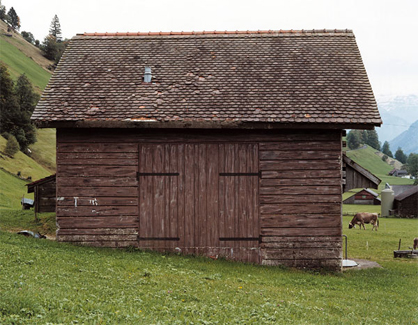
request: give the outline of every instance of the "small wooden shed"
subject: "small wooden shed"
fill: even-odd
[[[401,217],[416,218],[418,217],[418,186],[409,186],[405,189],[406,185],[403,190],[399,191],[399,194],[395,194],[394,205],[394,212],[396,215]]]
[[[38,180],[33,182],[26,185],[28,193],[34,193],[34,199],[35,213],[51,212],[55,212],[56,206],[56,175],[54,174],[47,177]]]
[[[364,188],[356,193],[352,196],[343,201],[344,204],[355,204],[374,205],[381,205],[381,201],[378,197],[378,194],[371,190],[366,188]]]
[[[128,33],[79,34],[71,40],[32,117],[39,127],[57,127],[57,240],[96,246],[133,247],[224,257],[230,259],[269,265],[341,269],[342,134],[345,128],[371,129],[382,123],[352,30],[293,31]]]

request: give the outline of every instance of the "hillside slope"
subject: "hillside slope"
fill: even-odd
[[[377,192],[381,193],[380,192],[384,187],[387,182],[391,185],[411,185],[414,181],[409,179],[405,179],[393,176],[389,176],[388,174],[394,167],[390,165],[383,161],[379,155],[380,153],[375,149],[368,146],[363,146],[365,147],[359,149],[346,151],[347,156],[354,161],[371,172],[376,176],[381,179],[382,182],[380,183],[379,188]]]
[[[18,76],[25,73],[38,93],[41,93],[47,84],[52,73],[48,68],[53,62],[45,58],[42,54],[41,50],[29,43],[18,33],[7,33],[7,25],[2,21],[0,21],[0,60],[6,64],[13,79],[17,79]]]

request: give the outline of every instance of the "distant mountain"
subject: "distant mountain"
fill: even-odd
[[[390,141],[392,140],[402,133],[408,130],[409,126],[418,119],[418,95],[410,95],[408,96],[399,96],[387,99],[378,99],[378,106],[383,122],[382,127],[376,129],[380,140],[382,144],[386,141]],[[391,150],[396,151],[397,147],[395,148],[391,146]]]
[[[413,152],[418,154],[418,118],[409,128],[394,139],[390,141],[389,142],[390,148],[394,155],[398,147],[401,147],[403,151],[406,155],[408,155]]]

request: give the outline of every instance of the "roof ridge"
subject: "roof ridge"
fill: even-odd
[[[354,32],[349,29],[316,29],[304,30],[306,29],[298,30],[281,30],[265,30],[249,31],[251,30],[243,31],[226,31],[228,30],[222,31],[186,31],[177,32],[173,31],[167,32],[124,32],[116,32],[108,33],[110,32],[100,33],[98,32],[77,34],[77,36],[176,36],[213,35],[235,35],[258,34],[350,34]]]

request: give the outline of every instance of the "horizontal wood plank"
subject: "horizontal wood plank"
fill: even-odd
[[[77,229],[81,229],[104,228],[129,228],[138,227],[139,221],[137,216],[107,216],[105,217],[101,216],[97,216],[93,218],[89,217],[62,217],[58,215],[57,218],[57,223],[60,229],[58,230],[61,231],[66,228]]]
[[[115,176],[111,178],[102,176],[104,177],[57,177],[57,183],[59,188],[64,186],[73,187],[133,187],[137,186],[138,182],[136,177],[117,177]]]
[[[85,217],[106,216],[138,216],[138,206],[81,206],[75,207],[61,206],[57,206],[57,216],[63,217],[68,216],[81,216]]]
[[[108,165],[113,166],[137,166],[138,162],[137,157],[131,157],[133,156],[125,157],[122,155],[111,153],[107,154],[107,156],[112,156],[108,158],[104,156],[106,154],[100,154],[100,157],[92,157],[87,154],[83,154],[84,157],[76,156],[70,156],[66,157],[67,154],[64,154],[57,156],[57,166],[66,165],[89,165],[104,166]]]
[[[265,171],[280,171],[303,170],[339,170],[340,172],[341,167],[340,160],[336,159],[331,160],[295,160],[291,162],[278,161],[274,160],[268,160],[260,161],[260,170],[264,172]]]
[[[74,207],[76,204],[78,207],[83,206],[88,206],[92,207],[97,206],[138,206],[138,198],[112,197],[60,197],[57,201],[57,206],[70,206]]]
[[[331,228],[261,228],[261,235],[264,236],[342,236],[342,231],[341,227],[333,227]]]
[[[317,178],[336,178],[341,179],[341,173],[340,169],[328,170],[287,170],[273,170],[265,171],[267,170],[262,171],[261,178],[264,179],[299,179],[304,178],[308,179]]]
[[[88,229],[82,228],[84,229],[76,228],[61,228],[59,229],[58,230],[58,234],[61,235],[138,235],[138,228],[86,228]],[[67,217],[66,220],[68,219]]]
[[[76,154],[81,153],[85,154],[100,153],[138,153],[138,147],[136,143],[115,143],[110,145],[107,143],[66,143],[58,142],[57,145],[57,153],[67,153]]]
[[[327,186],[286,186],[264,187],[260,187],[260,195],[295,195],[295,202],[304,202],[304,195],[326,195],[341,194],[342,188],[341,190],[341,185],[335,186]]]
[[[302,151],[306,150],[325,151],[330,151],[337,152],[341,150],[341,142],[337,140],[333,141],[327,141],[325,144],[324,141],[316,141],[304,139],[302,142],[302,140],[297,142],[294,141],[290,142],[275,142],[259,143],[259,151]]]
[[[81,176],[89,177],[98,176],[111,177],[115,176],[120,177],[129,177],[136,178],[137,166],[100,166],[100,167],[89,165],[85,166],[81,165],[58,165],[57,169],[60,177],[83,177]]]
[[[57,197],[107,197],[111,196],[116,197],[138,197],[138,190],[136,186],[132,187],[104,187],[100,186],[94,187],[84,187],[78,186],[80,187],[69,186],[64,184],[64,187],[57,187]]]
[[[328,151],[298,150],[294,150],[290,151],[260,151],[259,156],[261,160],[274,160],[278,161],[287,160],[295,160],[299,159],[314,160],[341,159],[341,152],[337,151]]]
[[[259,200],[260,204],[271,204],[276,203],[280,204],[287,203],[295,203],[295,201],[300,199],[299,197],[295,197],[295,195],[260,195]],[[324,195],[313,195],[304,195],[303,200],[304,203],[341,203],[341,194],[331,195],[326,194]]]
[[[261,237],[262,243],[276,243],[281,242],[285,244],[286,243],[294,243],[298,242],[302,243],[321,242],[342,242],[342,237],[340,236],[263,236]]]
[[[313,228],[322,227],[332,227],[336,226],[341,227],[341,215],[317,215],[308,215],[276,216],[278,215],[270,216],[261,216],[261,227],[265,228],[274,227],[299,227],[308,228],[315,227]]]
[[[341,178],[294,178],[292,179],[289,178],[285,179],[260,179],[260,187],[288,186],[318,186],[322,185],[333,186],[341,186]]]
[[[274,214],[277,215],[283,214],[281,215],[306,214],[306,213],[313,214],[329,214],[333,215],[341,213],[341,206],[338,204],[326,204],[304,203],[302,201],[300,205],[295,202],[292,204],[264,204],[260,206],[260,213],[264,215]]]
[[[93,242],[102,241],[136,241],[137,239],[137,235],[127,234],[104,235],[95,235],[97,234],[89,235],[67,235],[59,234],[58,233],[59,241],[70,242],[90,242],[95,241]]]

